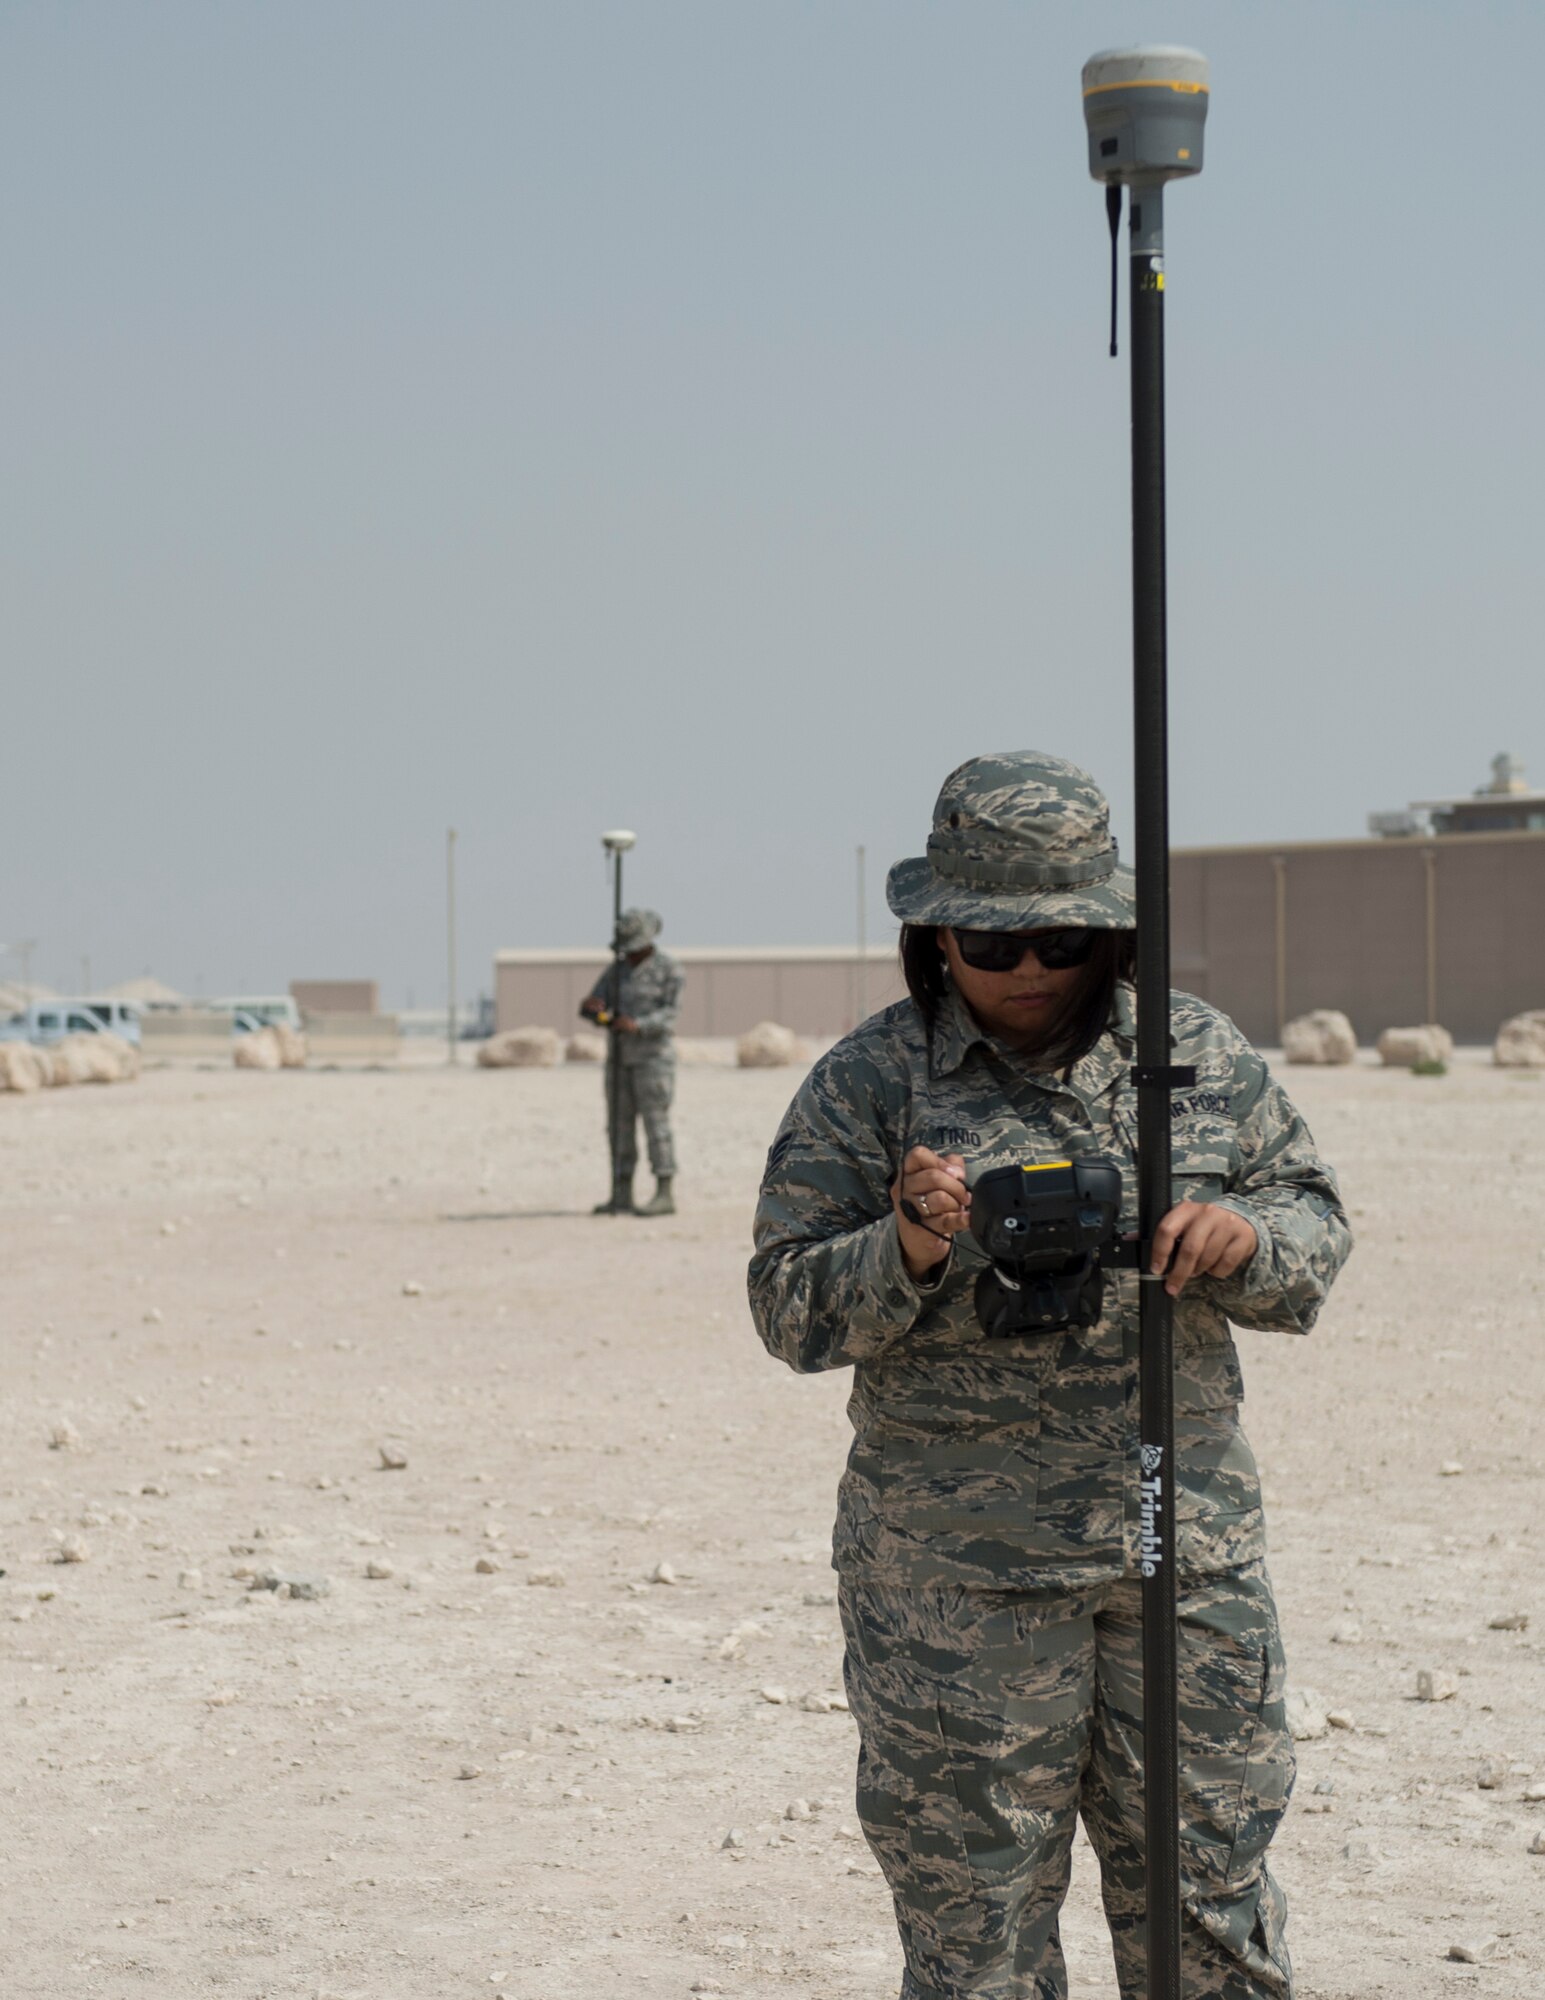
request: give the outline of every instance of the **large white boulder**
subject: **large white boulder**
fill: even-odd
[[[537,1067],[554,1066],[560,1061],[563,1051],[563,1039],[552,1028],[532,1026],[510,1030],[494,1035],[479,1048],[477,1060],[484,1067]]]
[[[278,1035],[271,1026],[236,1035],[233,1040],[232,1053],[234,1066],[245,1069],[275,1071],[282,1067],[282,1055]]]
[[[1284,1058],[1288,1064],[1337,1065],[1351,1064],[1355,1059],[1357,1050],[1355,1033],[1347,1015],[1339,1010],[1322,1009],[1309,1012],[1286,1024],[1283,1031]]]
[[[1437,1062],[1447,1063],[1453,1055],[1453,1039],[1447,1030],[1436,1024],[1426,1024],[1418,1026],[1389,1028],[1379,1036],[1377,1048],[1381,1061],[1387,1066],[1412,1067],[1418,1063]]]
[[[55,1083],[108,1083],[135,1079],[140,1073],[139,1051],[125,1040],[108,1031],[69,1035],[51,1049]]]
[[[274,1023],[269,1031],[274,1036],[279,1052],[281,1068],[302,1068],[306,1065],[308,1053],[307,1039],[304,1032],[285,1023]]]
[[[739,1037],[736,1046],[737,1066],[750,1068],[787,1066],[799,1060],[804,1052],[801,1044],[792,1030],[770,1021],[762,1021]]]
[[[576,1063],[604,1063],[607,1052],[607,1037],[604,1033],[580,1030],[570,1036],[565,1047],[565,1061]]]
[[[47,1053],[24,1042],[0,1042],[0,1089],[23,1093],[35,1092],[53,1083],[53,1065]]]
[[[1499,1029],[1493,1048],[1493,1060],[1498,1066],[1545,1068],[1545,1010],[1531,1010],[1510,1018]]]

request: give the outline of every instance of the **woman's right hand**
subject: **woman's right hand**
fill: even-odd
[[[922,1146],[912,1148],[905,1157],[902,1172],[890,1190],[904,1262],[914,1281],[922,1278],[949,1256],[954,1235],[970,1226],[965,1160],[957,1154],[941,1156]]]

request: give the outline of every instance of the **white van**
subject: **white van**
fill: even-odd
[[[79,999],[58,998],[37,1002],[0,1024],[0,1039],[25,1041],[37,1044],[53,1044],[72,1034],[110,1032],[137,1046],[141,1042],[140,1011],[134,1003],[108,999]]]
[[[293,997],[286,995],[233,996],[213,1000],[206,1004],[213,1010],[232,1015],[234,1032],[241,1033],[265,1026],[282,1025],[299,1029],[301,1024],[299,1011]]]

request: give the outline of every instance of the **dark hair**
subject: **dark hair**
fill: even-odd
[[[1090,1051],[1111,1020],[1117,981],[1132,976],[1135,954],[1135,934],[1130,930],[1096,930],[1093,950],[1047,1043],[1035,1052],[1040,1066],[1049,1069],[1068,1069]],[[910,994],[931,1037],[950,981],[937,927],[908,924],[902,926],[899,949],[902,971]]]

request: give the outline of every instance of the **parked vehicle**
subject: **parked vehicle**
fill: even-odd
[[[290,995],[259,995],[255,996],[234,996],[213,1000],[207,1004],[211,1009],[232,1015],[234,1033],[244,1033],[266,1026],[281,1025],[299,1029],[301,1025],[299,1009]]]
[[[60,1041],[70,1034],[110,1032],[137,1046],[141,1042],[140,1011],[133,1003],[107,999],[80,999],[58,998],[33,1003],[25,1010],[0,1023],[0,1039],[46,1045]]]

